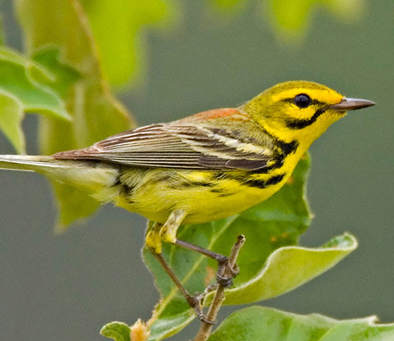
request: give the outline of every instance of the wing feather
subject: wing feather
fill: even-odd
[[[174,123],[170,124],[155,124],[139,128],[112,136],[87,148],[57,153],[53,156],[57,159],[98,160],[123,165],[139,167],[166,168],[201,170],[228,170],[235,169],[254,170],[266,168],[273,159],[273,152],[271,148],[254,143],[250,137],[242,139],[239,132],[194,125],[179,124]]]

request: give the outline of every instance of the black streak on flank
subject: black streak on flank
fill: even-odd
[[[294,140],[290,142],[286,142],[271,134],[265,129],[262,127],[259,128],[262,129],[266,135],[270,137],[274,143],[276,147],[280,149],[279,153],[283,158],[292,153],[296,152],[297,149],[299,145],[297,141],[295,140]]]
[[[260,127],[264,132],[265,134],[271,138],[275,146],[275,150],[276,154],[273,159],[273,163],[269,166],[249,172],[252,174],[268,174],[271,170],[276,169],[282,167],[283,163],[287,156],[291,154],[296,152],[299,146],[298,141],[294,140],[290,142],[286,142],[271,134],[266,130],[264,128]]]
[[[310,119],[304,119],[296,120],[298,119],[287,120],[286,122],[286,126],[289,128],[299,130],[311,125],[316,121],[318,117],[322,115],[325,111],[324,109],[320,108],[315,113]]]
[[[128,198],[130,203],[132,203],[133,202],[129,199],[132,197],[135,187],[134,186],[130,186],[125,184],[122,184],[122,188],[121,192]]]
[[[276,147],[276,155],[274,159],[274,163],[271,166],[256,170],[250,173],[257,174],[266,174],[270,172],[271,170],[276,169],[282,167],[283,163],[287,156],[293,153],[295,153],[299,145],[299,143],[295,140],[294,140],[290,142],[285,142],[281,140],[270,135],[273,139],[275,143]]]
[[[199,187],[197,186],[206,187],[213,187],[215,184],[208,182],[185,182],[181,184],[181,186],[188,187]]]
[[[294,140],[288,143],[278,139],[275,139],[276,144],[285,156],[289,155],[289,154],[293,153],[297,150],[298,146],[299,145],[297,141]]]
[[[233,195],[234,193],[229,192],[222,189],[216,189],[214,188],[210,190],[213,193],[217,193],[218,197],[227,197]]]
[[[283,177],[284,179],[285,174],[281,174],[281,175],[274,176],[270,178],[266,181],[266,186],[275,185],[282,181]]]
[[[272,185],[279,184],[277,183],[281,182],[285,175],[286,174],[282,174],[280,175],[274,176],[265,181],[256,179],[247,181],[247,183],[245,183],[251,187],[257,187],[262,189]]]

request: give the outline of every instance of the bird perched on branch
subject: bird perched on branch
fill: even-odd
[[[316,83],[304,81],[290,81],[273,86],[237,108],[225,108],[206,111],[169,123],[154,124],[114,135],[87,148],[61,152],[48,156],[0,155],[0,168],[36,171],[56,180],[84,188],[99,201],[108,202],[145,216],[154,223],[148,231],[146,237],[146,245],[161,263],[194,308],[198,307],[198,302],[183,288],[161,255],[162,241],[173,243],[195,250],[218,260],[221,266],[225,266],[226,258],[213,252],[177,239],[176,234],[180,224],[196,224],[220,219],[243,211],[265,200],[280,189],[289,178],[298,162],[312,143],[333,123],[344,116],[347,111],[359,109],[375,105],[369,100],[347,98],[327,87]]]

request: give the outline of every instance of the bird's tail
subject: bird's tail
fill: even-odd
[[[67,167],[66,165],[62,165],[51,156],[41,156],[19,155],[0,155],[0,169],[6,169],[22,171],[33,171],[45,174],[49,172],[50,174],[50,169],[57,169]]]
[[[112,186],[117,181],[118,171],[116,167],[109,165],[92,161],[57,160],[50,156],[9,155],[0,155],[0,169],[5,169],[21,171],[33,171],[42,174],[60,182],[87,188],[95,192],[101,189]]]

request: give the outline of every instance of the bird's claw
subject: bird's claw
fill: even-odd
[[[207,318],[204,313],[202,303],[206,295],[210,292],[214,290],[217,285],[210,285],[205,289],[203,293],[194,295],[191,295],[186,298],[188,303],[194,310],[199,319],[204,322],[210,324],[216,324],[216,321],[212,321]]]
[[[239,273],[239,268],[237,264],[236,263],[233,267],[229,265],[229,261],[227,257],[222,258],[224,259],[218,261],[219,265],[218,266],[218,271],[216,277],[217,283],[227,288],[232,286],[233,284],[233,280]]]

